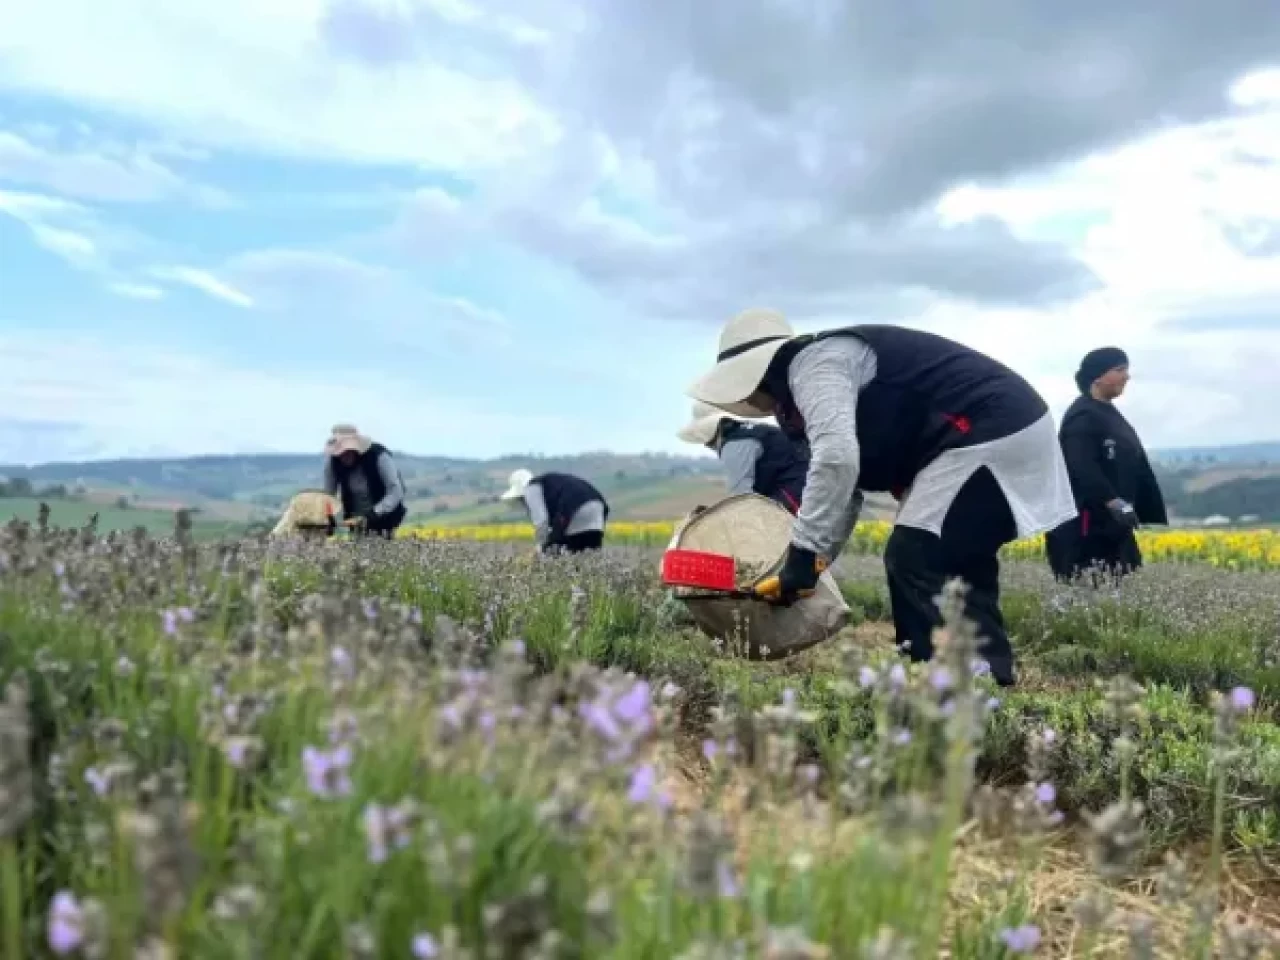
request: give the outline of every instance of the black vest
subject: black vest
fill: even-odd
[[[541,486],[548,514],[552,538],[561,538],[576,511],[590,501],[598,500],[603,504],[606,522],[609,515],[609,508],[605,499],[595,487],[584,479],[568,474],[549,472],[534,478],[531,482]]]
[[[803,446],[776,427],[760,423],[728,422],[720,434],[724,443],[736,440],[753,440],[761,443],[762,451],[757,461],[753,485],[754,492],[778,502],[794,514],[798,511],[807,477],[808,459]]]
[[[389,452],[383,445],[374,442],[367,451],[359,455],[354,464],[349,468],[337,457],[331,458],[334,475],[337,482],[345,519],[352,519],[355,515],[355,506],[349,489],[348,476],[356,470],[363,472],[372,503],[378,503],[386,494],[387,490],[377,466],[377,461],[380,455]],[[407,509],[403,502],[392,513],[404,513]]]
[[[853,336],[862,339],[876,355],[877,374],[858,396],[857,431],[860,453],[860,490],[899,493],[910,486],[918,473],[944,451],[1001,439],[1032,425],[1049,411],[1046,403],[1025,379],[993,358],[936,334],[890,325],[858,325],[795,338],[779,351],[766,374],[764,386],[777,403],[777,418],[794,430],[804,426],[791,395],[787,377],[791,361],[807,345],[834,336]]]

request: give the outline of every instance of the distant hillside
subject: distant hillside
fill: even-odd
[[[624,519],[669,519],[722,494],[722,474],[715,458],[643,454],[586,453],[571,457],[512,456],[485,461],[397,454],[397,461],[407,484],[414,522],[475,523],[512,518],[512,507],[496,503],[513,469],[524,466],[536,472],[556,470],[578,474],[594,482],[615,506],[615,516]],[[260,521],[276,515],[297,490],[319,486],[324,462],[319,455],[282,454],[278,455],[226,455],[168,459],[138,459],[0,467],[0,474],[9,479],[24,478],[35,490],[57,485],[101,501],[117,502],[122,497],[133,506],[171,509],[180,505],[196,505],[206,514],[232,522]]]
[[[1214,464],[1223,465],[1280,465],[1280,441],[1273,441],[1234,445],[1193,447],[1154,450],[1150,451],[1151,458],[1171,466],[1202,466]]]
[[[396,454],[408,487],[413,523],[462,524],[509,520],[519,515],[511,506],[496,502],[512,470],[522,466],[539,471],[560,470],[584,476],[600,487],[613,506],[615,519],[664,520],[681,516],[694,506],[723,496],[723,477],[714,457],[590,452],[570,457],[515,455],[489,460]],[[113,507],[123,504],[136,511],[155,510],[168,517],[177,506],[195,507],[206,523],[241,527],[274,519],[295,491],[320,485],[323,461],[319,454],[256,454],[52,463],[29,467],[0,465],[0,477],[26,480],[34,491],[63,486],[75,498]],[[1152,451],[1172,511],[1181,518],[1253,515],[1273,523],[1280,519],[1280,442]],[[888,516],[893,506],[884,498],[873,498],[868,516]]]

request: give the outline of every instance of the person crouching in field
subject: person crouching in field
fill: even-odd
[[[610,510],[604,497],[591,483],[579,477],[563,473],[549,472],[536,476],[524,468],[511,473],[508,489],[499,498],[507,502],[522,501],[535,528],[535,539],[540,553],[559,552],[575,553],[601,549]]]
[[[746,422],[708,404],[694,402],[691,421],[678,432],[679,439],[707,447],[717,454],[725,470],[729,495],[752,492],[776,501],[794,515],[800,508],[808,466],[807,452],[801,443],[789,437],[779,428],[768,424]]]
[[[1128,356],[1117,347],[1102,347],[1084,356],[1075,379],[1081,394],[1065,412],[1058,431],[1079,515],[1046,535],[1046,551],[1051,569],[1058,580],[1069,581],[1086,572],[1102,574],[1113,581],[1142,566],[1142,556],[1134,533],[1140,524],[1168,524],[1167,511],[1157,479],[1138,434],[1113,402],[1122,395],[1129,379]]]
[[[382,445],[359,433],[353,425],[335,425],[325,447],[324,490],[331,495],[336,494],[341,502],[344,522],[355,520],[358,530],[390,539],[406,517],[405,488],[403,480],[390,452]]]
[[[785,603],[816,586],[822,568],[834,561],[850,537],[862,506],[862,492],[891,492],[901,501],[884,557],[899,649],[916,661],[933,658],[932,632],[942,621],[936,601],[948,579],[959,577],[967,584],[966,615],[975,622],[993,678],[1002,685],[1015,684],[1014,658],[999,605],[999,549],[1008,542],[1053,528],[1076,514],[1069,481],[1048,405],[1023,377],[991,358],[943,337],[895,325],[858,325],[798,337],[780,312],[751,308],[729,321],[721,333],[716,366],[686,390],[693,398],[746,418],[774,415],[781,425],[803,429],[811,451],[804,495],[780,575],[755,585],[760,595]]]

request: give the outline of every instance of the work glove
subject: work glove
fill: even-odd
[[[812,595],[816,589],[819,577],[826,567],[826,562],[812,551],[792,544],[789,548],[782,568],[777,575],[764,578],[753,585],[754,595],[783,606],[790,606],[798,598]]]
[[[1113,519],[1123,527],[1129,530],[1136,530],[1140,525],[1134,508],[1125,500],[1117,498],[1106,505]]]

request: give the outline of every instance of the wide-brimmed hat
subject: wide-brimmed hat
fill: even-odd
[[[729,321],[721,332],[716,365],[686,389],[687,395],[732,414],[753,419],[767,417],[773,412],[745,402],[761,385],[770,364],[777,353],[795,334],[782,312],[766,308],[751,308],[740,313]]]
[[[331,434],[325,446],[325,451],[327,455],[335,457],[347,452],[362,454],[368,451],[372,444],[372,440],[358,431],[355,426],[348,424],[339,424],[332,427]]]
[[[509,487],[499,498],[504,501],[512,501],[522,499],[525,492],[533,478],[532,473],[526,469],[518,469],[509,476]]]
[[[691,420],[677,432],[677,436],[683,441],[704,446],[710,443],[715,437],[722,421],[726,419],[738,420],[739,418],[721,409],[701,401],[695,401],[692,407]]]

